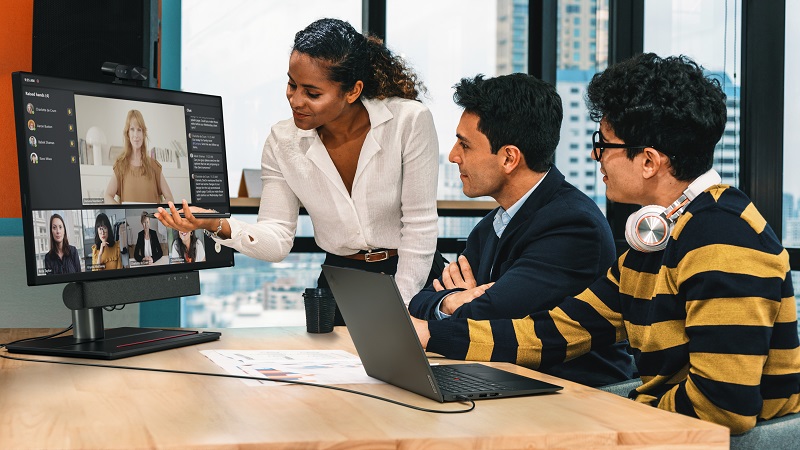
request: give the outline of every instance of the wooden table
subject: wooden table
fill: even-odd
[[[729,436],[727,428],[660,410],[614,395],[509,364],[492,365],[566,387],[559,394],[478,401],[475,410],[466,414],[444,415],[421,412],[351,394],[305,386],[253,387],[233,379],[100,368],[54,365],[0,359],[0,448],[167,448],[392,449],[445,448],[449,449],[544,448],[728,448]],[[121,365],[215,372],[224,372],[198,352],[202,349],[342,349],[355,353],[346,329],[340,327],[332,334],[308,335],[303,328],[224,329],[220,341],[110,362]],[[463,404],[440,404],[384,383],[345,386],[433,409],[461,409]],[[44,334],[49,330],[0,329],[0,342]]]

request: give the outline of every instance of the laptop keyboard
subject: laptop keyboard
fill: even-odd
[[[451,366],[445,365],[439,365],[435,366],[431,366],[434,376],[441,390],[454,393],[511,390],[506,386],[467,374]]]

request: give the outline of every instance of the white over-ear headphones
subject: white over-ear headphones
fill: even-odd
[[[711,169],[693,181],[676,201],[666,208],[658,205],[645,206],[628,217],[625,230],[625,236],[628,243],[633,249],[647,253],[663,250],[666,246],[672,229],[679,216],[683,213],[688,204],[698,195],[710,187],[721,182],[721,177],[715,170]]]

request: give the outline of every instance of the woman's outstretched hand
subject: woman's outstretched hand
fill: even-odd
[[[193,212],[212,212],[209,210],[196,207],[189,207],[187,202],[184,198],[180,211],[176,208],[173,202],[168,202],[169,210],[159,207],[155,216],[161,223],[170,228],[185,232],[190,232],[199,229],[205,229],[216,228],[217,219],[199,219],[194,217]],[[185,215],[182,218],[181,214]]]

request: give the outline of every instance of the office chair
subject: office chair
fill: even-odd
[[[732,435],[730,441],[730,449],[735,450],[766,449],[775,450],[793,450],[797,448],[797,430],[800,430],[800,412],[781,417],[758,422],[754,428],[747,432],[737,435]],[[629,392],[642,385],[641,379],[635,379],[600,387],[598,389],[624,397],[628,397]]]

